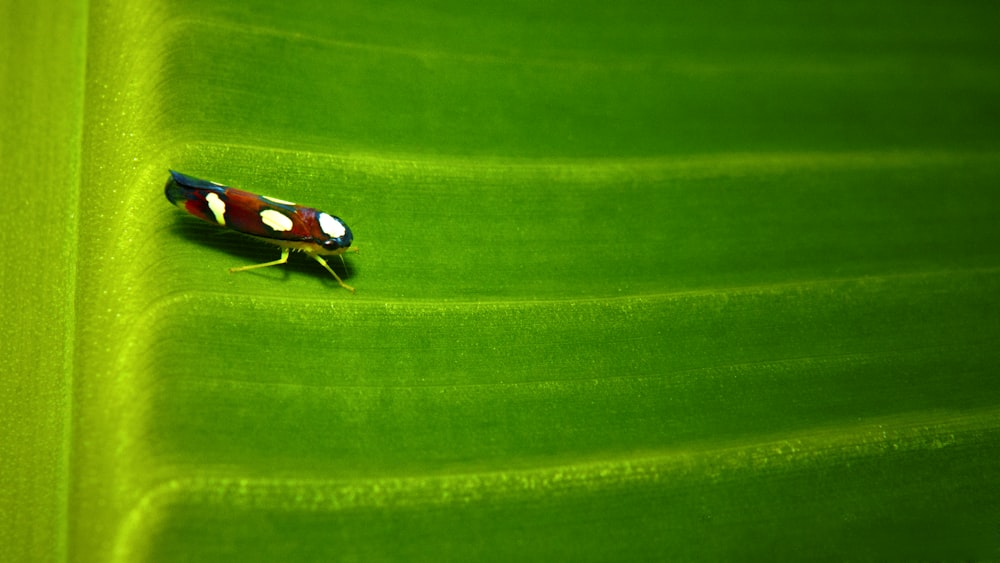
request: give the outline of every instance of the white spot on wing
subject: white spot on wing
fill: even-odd
[[[289,217],[274,209],[265,209],[260,212],[260,216],[263,223],[275,231],[290,231],[293,226],[293,222]]]
[[[338,238],[343,236],[346,232],[345,225],[340,221],[325,213],[322,212],[318,214],[318,220],[322,231],[327,235],[333,238]]]
[[[272,202],[280,204],[296,206],[298,204],[284,200],[262,195],[262,198]]]
[[[225,218],[226,204],[215,192],[209,192],[206,196],[206,200],[208,204],[209,208],[218,224],[222,226],[226,226]]]

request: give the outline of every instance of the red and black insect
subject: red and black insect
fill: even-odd
[[[354,288],[344,283],[322,256],[339,256],[351,249],[353,237],[351,230],[340,218],[315,209],[233,188],[188,176],[171,170],[171,176],[165,187],[165,195],[170,202],[202,220],[228,228],[283,248],[281,257],[274,261],[248,266],[229,268],[230,272],[244,271],[287,263],[290,250],[301,251],[312,257],[331,273],[341,286],[353,292]]]

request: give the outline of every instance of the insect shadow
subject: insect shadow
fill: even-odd
[[[221,251],[233,256],[233,263],[227,267],[237,267],[272,261],[280,257],[281,251],[279,247],[233,231],[221,229],[200,221],[192,221],[182,216],[169,227],[171,234],[181,237],[195,244]],[[307,274],[327,280],[334,285],[338,285],[336,280],[315,260],[301,252],[291,252],[287,263],[248,272],[239,272],[238,275],[266,274],[274,270],[284,271],[283,279],[287,279],[290,271]],[[347,260],[341,260],[339,256],[325,256],[325,260],[340,277],[345,280],[353,277],[357,267]]]

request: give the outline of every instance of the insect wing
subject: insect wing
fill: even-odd
[[[274,239],[289,240],[308,240],[312,238],[307,222],[314,210],[293,204],[279,203],[253,193],[231,188],[226,190],[227,215],[227,226],[237,231],[250,235]]]
[[[309,224],[316,211],[287,202],[273,200],[250,192],[224,186],[189,176],[171,170],[171,177],[164,190],[168,200],[189,213],[207,222],[217,224],[248,235],[281,240],[311,240]]]
[[[165,187],[165,195],[170,202],[191,214],[207,222],[225,225],[224,219],[225,209],[224,199],[225,187],[179,173],[171,170],[171,177]]]

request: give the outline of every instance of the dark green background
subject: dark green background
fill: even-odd
[[[869,2],[551,3],[119,2],[6,2],[3,7],[0,119],[4,176],[0,421],[0,558],[14,560],[555,560],[988,559],[1000,557],[1000,226],[1000,28],[993,3]],[[229,276],[225,268],[274,259],[278,251],[186,217],[161,196],[168,168],[325,209],[350,223],[361,251],[341,269],[358,294],[343,292],[323,269],[300,255],[283,267]]]

